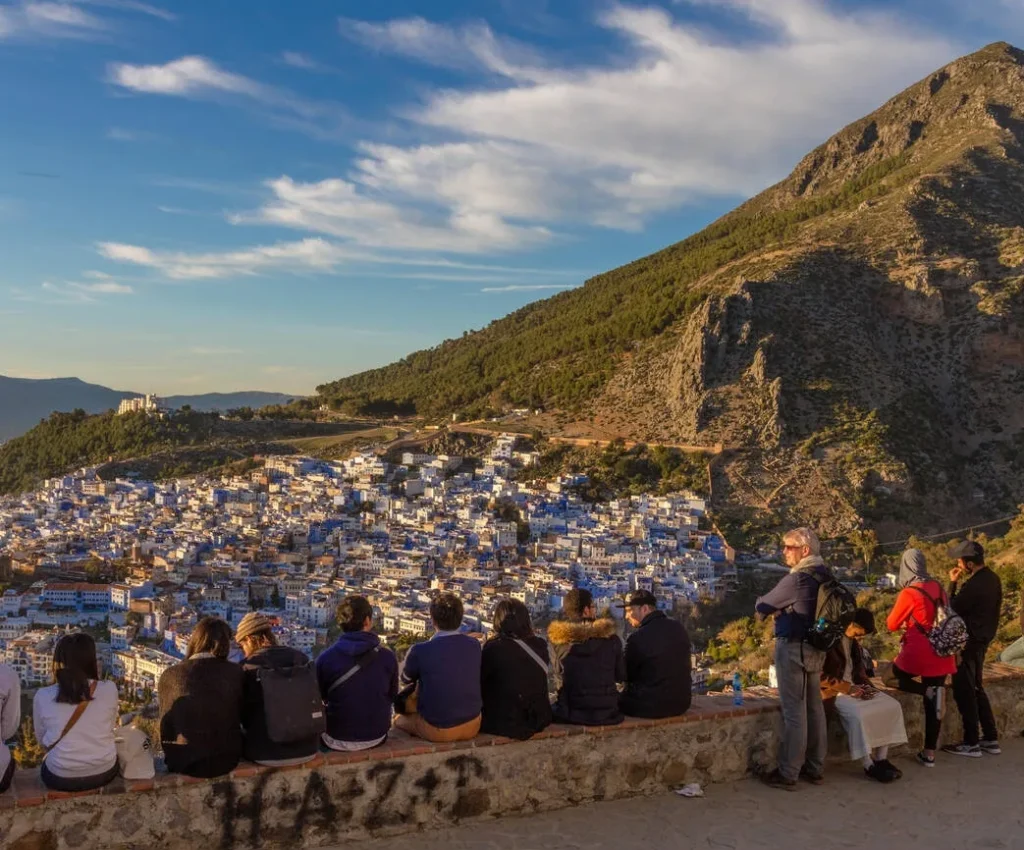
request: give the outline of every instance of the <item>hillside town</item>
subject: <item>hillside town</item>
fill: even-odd
[[[0,501],[0,580],[10,584],[0,603],[0,659],[13,666],[27,688],[50,682],[54,642],[69,629],[88,629],[98,638],[105,667],[135,697],[153,690],[163,671],[180,660],[199,617],[216,615],[235,625],[253,609],[274,617],[278,641],[314,656],[333,639],[336,606],[347,593],[364,593],[373,605],[378,630],[391,642],[416,640],[430,635],[429,602],[440,591],[453,591],[464,601],[466,630],[487,633],[497,599],[507,595],[526,603],[538,624],[557,616],[566,593],[575,585],[590,589],[597,605],[623,617],[614,603],[632,590],[650,589],[664,610],[681,610],[700,598],[727,592],[735,573],[723,540],[702,527],[706,502],[691,492],[633,496],[595,505],[583,502],[575,490],[587,476],[562,476],[543,481],[528,480],[538,453],[518,449],[516,435],[503,434],[490,442],[484,456],[471,458],[407,451],[389,461],[369,449],[339,462],[297,456],[270,457],[246,475],[185,478],[158,483],[128,477],[106,480],[92,467],[46,481],[36,491]]]

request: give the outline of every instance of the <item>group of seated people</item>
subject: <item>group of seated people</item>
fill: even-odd
[[[691,644],[684,625],[660,612],[650,591],[635,590],[622,605],[632,629],[624,647],[612,618],[597,617],[590,592],[574,588],[564,598],[562,616],[547,629],[547,642],[534,632],[527,606],[512,598],[501,599],[494,612],[493,634],[484,642],[462,631],[463,605],[456,595],[441,592],[430,605],[434,636],[410,647],[400,674],[397,658],[372,630],[373,608],[365,596],[348,595],[338,608],[339,638],[312,662],[299,650],[278,645],[270,618],[255,611],[246,615],[235,630],[216,616],[200,619],[189,641],[185,660],[165,671],[158,682],[159,730],[167,770],[197,777],[216,777],[231,772],[242,758],[272,767],[302,764],[326,750],[359,751],[382,745],[393,726],[436,744],[470,739],[482,732],[524,741],[554,722],[592,726],[617,725],[626,717],[661,718],[685,714],[691,703]],[[46,752],[41,771],[42,782],[54,790],[79,791],[101,787],[119,774],[118,693],[114,682],[100,680],[94,640],[85,633],[61,637],[54,654],[54,684],[38,691],[34,700],[33,731]],[[852,757],[863,761],[867,775],[887,783],[901,774],[887,759],[888,747],[907,742],[900,703],[872,688],[870,662],[857,641],[876,630],[871,612],[859,608],[842,641],[828,654],[821,677],[822,694],[846,727]],[[909,691],[920,677],[928,722],[926,749],[933,750],[939,723],[931,671],[906,662],[906,646],[894,668],[895,684]],[[282,681],[300,705],[305,699],[319,725],[291,735],[284,735],[275,705],[282,701]],[[6,741],[18,727],[18,679],[12,670],[0,667],[0,731]],[[914,613],[899,606],[917,604],[916,596],[903,592],[888,625],[896,630]],[[0,747],[0,792],[10,783],[14,768],[7,747]],[[914,575],[906,564],[904,586],[927,577]],[[234,642],[242,650],[240,664],[230,660]]]
[[[392,726],[434,743],[467,740],[481,732],[525,740],[555,721],[588,725],[619,725],[626,715],[654,718],[683,714],[691,705],[690,641],[683,625],[658,611],[653,594],[637,590],[623,603],[634,630],[624,647],[611,618],[596,618],[591,593],[577,588],[565,597],[562,619],[550,625],[547,641],[535,634],[526,605],[512,598],[499,601],[494,614],[494,634],[484,642],[462,631],[463,605],[457,596],[442,592],[429,607],[435,631],[430,640],[411,646],[401,671],[395,655],[372,630],[373,608],[365,597],[351,594],[338,607],[341,636],[312,662],[301,651],[278,645],[270,618],[255,611],[244,616],[233,634],[227,622],[215,617],[201,618],[190,639],[184,660],[165,671],[158,682],[159,728],[166,769],[195,777],[217,777],[233,771],[242,758],[271,767],[297,765],[314,759],[322,750],[359,751],[383,744]],[[38,690],[33,702],[33,731],[46,753],[41,769],[41,780],[53,790],[84,791],[102,787],[121,773],[118,689],[113,681],[100,679],[95,641],[83,632],[61,637],[54,653],[54,685]],[[324,725],[299,736],[283,734],[273,706],[281,701],[281,682],[296,690],[287,701],[309,705]],[[15,671],[3,667],[0,671],[0,719],[4,741],[18,730],[20,689]],[[0,747],[0,792],[10,784],[14,768],[8,747]],[[242,650],[241,663],[230,660],[234,643]],[[302,691],[307,675],[312,683],[312,696]]]

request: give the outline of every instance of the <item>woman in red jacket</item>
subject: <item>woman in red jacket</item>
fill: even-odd
[[[920,550],[910,549],[902,554],[898,585],[901,589],[893,609],[887,617],[887,626],[890,631],[904,630],[900,652],[893,664],[892,672],[901,691],[922,694],[925,714],[925,737],[924,748],[917,756],[918,762],[927,767],[934,767],[934,758],[940,732],[944,701],[946,677],[956,672],[955,657],[938,657],[928,640],[927,633],[933,626],[938,604],[947,604],[946,594],[940,584],[928,574],[924,555]]]

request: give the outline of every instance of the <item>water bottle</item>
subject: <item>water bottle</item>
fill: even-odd
[[[741,676],[739,672],[735,672],[732,679],[733,699],[734,706],[743,706],[743,696]]]

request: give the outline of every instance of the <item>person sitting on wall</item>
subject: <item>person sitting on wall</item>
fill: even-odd
[[[482,647],[481,685],[483,702],[481,730],[486,733],[524,740],[547,727],[553,720],[548,694],[549,656],[546,642],[534,634],[528,609],[522,601],[504,598],[497,604],[494,614],[494,634]]]
[[[429,641],[411,646],[400,678],[408,690],[415,689],[403,701],[394,726],[413,735],[435,743],[441,743],[473,739],[480,730],[482,702],[481,689],[481,645],[476,639],[460,632],[463,616],[462,601],[452,593],[441,593],[430,604],[430,616],[436,631]]]
[[[302,764],[315,758],[319,751],[319,733],[282,738],[268,722],[266,700],[274,697],[272,688],[265,692],[264,679],[271,671],[287,669],[292,676],[296,672],[309,677],[310,687],[314,674],[311,667],[304,671],[294,669],[308,667],[309,659],[299,650],[279,645],[272,629],[273,621],[263,613],[251,612],[243,617],[236,630],[235,638],[245,657],[241,664],[245,674],[243,693],[242,722],[244,733],[243,755],[249,760],[265,766],[288,766]],[[301,693],[301,685],[293,678],[288,680],[288,694]]]
[[[0,664],[0,793],[6,791],[12,783],[15,767],[13,756],[5,741],[14,738],[19,727],[21,715],[21,688],[19,674],[9,665]]]
[[[326,731],[322,737],[324,744],[332,750],[353,751],[368,749],[384,743],[392,722],[392,704],[398,692],[398,666],[394,653],[381,645],[380,639],[373,631],[373,608],[365,596],[347,595],[338,607],[337,619],[343,633],[334,644],[319,655],[316,664],[318,681],[326,709]]]
[[[616,632],[615,623],[609,618],[595,619],[595,610],[591,593],[585,589],[575,588],[567,593],[563,601],[563,619],[552,623],[548,630],[552,659],[552,681],[557,694],[552,709],[554,718],[558,722],[592,726],[620,724],[624,718],[619,706],[619,696],[616,683],[626,680],[626,668],[621,641]]]
[[[33,723],[36,739],[47,751],[39,773],[43,782],[51,790],[69,792],[93,790],[109,783],[119,774],[114,730],[117,725],[119,702],[117,687],[113,681],[100,681],[95,641],[86,633],[72,633],[61,638],[54,649],[53,668],[56,683],[37,691],[33,700]]]
[[[167,770],[196,777],[211,778],[230,773],[239,763],[243,750],[241,719],[245,674],[240,666],[228,660],[232,636],[230,626],[220,618],[209,616],[201,619],[190,637],[184,661],[165,670],[158,683],[158,697],[160,712],[160,731]]]
[[[901,704],[896,699],[875,689],[868,675],[858,639],[876,632],[874,617],[869,610],[858,608],[841,641],[826,654],[823,667],[821,693],[827,709],[834,708],[846,730],[851,759],[861,761],[867,777],[885,783],[901,778],[902,774],[887,758],[889,747],[908,743]]]
[[[627,620],[635,630],[627,639],[625,648],[626,686],[620,700],[620,708],[625,715],[646,718],[661,718],[681,715],[689,709],[692,697],[691,664],[691,646],[688,634],[682,623],[668,617],[657,609],[657,600],[649,590],[635,590],[624,603]]]

